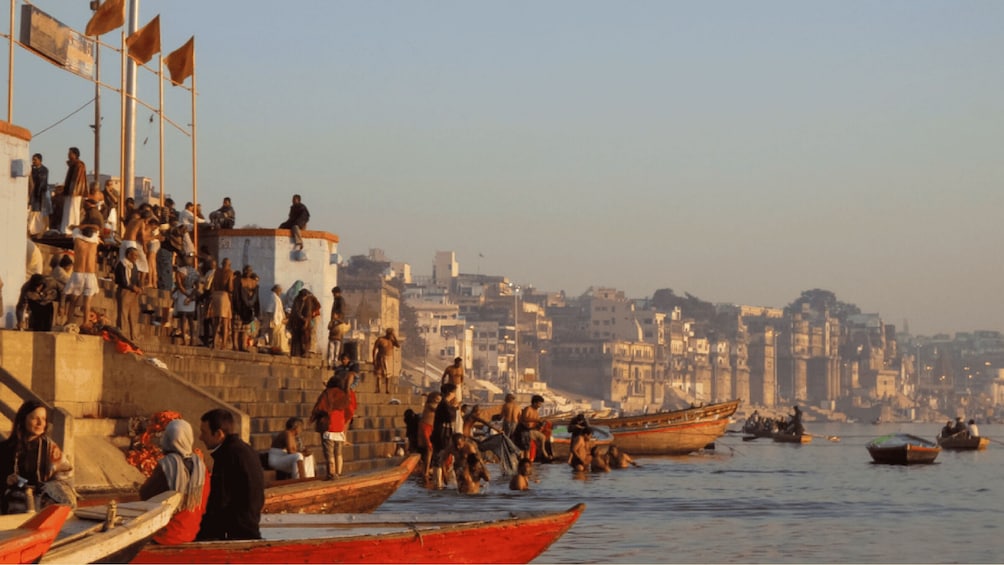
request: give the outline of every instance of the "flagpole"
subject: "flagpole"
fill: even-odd
[[[15,0],[10,0],[10,18],[9,22],[10,26],[8,40],[9,49],[8,60],[8,78],[7,113],[7,120],[9,124],[13,122],[12,112],[13,106],[13,79],[14,57],[14,34]]]
[[[193,44],[192,55],[192,78],[191,101],[192,127],[191,131],[192,145],[192,178],[193,212],[196,212],[193,230],[193,244],[195,248],[196,258],[196,265],[198,264],[199,242],[198,234],[199,230],[198,211],[197,166],[197,133],[196,82],[195,50]]]
[[[122,126],[125,136],[124,144],[126,152],[123,179],[123,199],[127,193],[136,198],[134,185],[135,179],[135,115],[136,107],[135,100],[137,88],[137,64],[129,58],[125,58],[126,70],[126,77],[124,89],[129,93],[126,102],[126,114]],[[138,30],[139,0],[129,0],[128,32],[130,36]],[[127,48],[123,47],[123,52]]]
[[[102,188],[99,177],[100,173],[100,166],[101,146],[100,142],[101,126],[101,94],[100,71],[100,36],[94,36],[95,90],[95,101],[94,142],[94,181],[99,190]],[[92,3],[93,12],[97,12],[98,7],[98,3]]]
[[[126,37],[125,32],[120,32],[122,49],[121,48],[120,103],[120,160],[119,183],[119,208],[117,232],[120,236],[124,234],[124,227],[127,220],[124,216],[125,208],[125,201],[127,196],[125,178],[125,131],[126,97],[126,52],[127,48],[125,42]]]
[[[159,169],[160,205],[163,209],[165,205],[165,194],[164,181],[165,177],[164,168],[164,96],[163,73],[163,56],[159,53],[158,58],[159,62],[158,67],[159,101]]]

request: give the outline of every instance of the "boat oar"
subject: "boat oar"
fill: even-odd
[[[990,438],[986,438],[991,442],[997,443],[1003,445],[1004,445],[1004,441],[997,440]]]
[[[761,436],[751,435],[747,435],[749,436],[744,436],[742,437],[742,441],[746,442],[748,441],[752,441],[756,439]]]

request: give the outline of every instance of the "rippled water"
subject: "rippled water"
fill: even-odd
[[[807,424],[815,438],[809,445],[778,444],[764,439],[744,443],[739,435],[728,434],[719,440],[715,451],[681,457],[638,458],[641,467],[575,479],[567,465],[538,465],[538,481],[525,493],[509,492],[506,479],[498,476],[482,495],[464,497],[453,491],[428,491],[410,480],[378,512],[412,511],[457,512],[499,510],[566,509],[579,502],[587,503],[586,511],[573,528],[538,559],[539,563],[949,563],[1004,563],[1004,442],[1004,425],[981,425],[981,433],[996,440],[983,452],[942,452],[934,465],[902,467],[872,464],[864,444],[880,435],[901,431],[933,439],[941,426],[934,424]],[[841,437],[841,442],[826,441],[827,434]]]

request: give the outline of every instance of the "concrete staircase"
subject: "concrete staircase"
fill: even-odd
[[[251,417],[251,444],[257,451],[268,451],[274,434],[284,429],[287,418],[296,416],[308,421],[312,407],[332,372],[323,368],[322,361],[316,358],[305,359],[256,353],[211,350],[200,347],[168,345],[158,340],[151,339],[140,342],[146,354],[160,359],[169,369],[223,401],[231,403]],[[400,442],[405,438],[404,411],[409,408],[421,412],[423,397],[413,393],[411,387],[395,384],[392,378],[391,393],[377,393],[370,365],[363,365],[364,380],[356,389],[358,405],[356,416],[351,423],[344,455],[344,472],[348,473],[384,467],[397,461],[394,455]],[[309,426],[305,426],[303,437],[304,445],[315,454],[319,475],[326,472],[321,447],[320,435]]]

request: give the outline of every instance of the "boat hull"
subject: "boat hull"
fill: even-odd
[[[570,454],[571,434],[567,432],[567,429],[559,425],[553,428],[551,440],[551,450],[554,460],[561,462],[567,460]],[[590,448],[597,445],[600,449],[604,453],[613,442],[614,437],[609,429],[603,426],[593,426],[593,437],[589,443]]]
[[[989,438],[983,437],[938,437],[937,442],[940,447],[947,450],[982,450],[987,448],[990,442]]]
[[[590,424],[606,426],[614,435],[613,443],[620,449],[632,455],[682,455],[699,450],[712,443],[724,434],[730,417],[738,408],[740,401],[735,400],[701,407],[651,414],[615,418],[595,419]]]
[[[792,434],[776,433],[772,435],[773,442],[800,444],[809,444],[812,440],[812,436],[809,434]]]
[[[907,465],[914,464],[928,464],[934,462],[941,449],[937,444],[919,437],[906,434],[897,434],[880,438],[871,442],[866,446],[870,455],[875,463]]]
[[[396,467],[363,475],[343,478],[331,481],[315,480],[305,480],[276,485],[267,488],[263,513],[367,513],[375,510],[392,495],[410,475],[418,464],[420,456],[412,453]]]
[[[62,505],[56,505],[47,508],[28,519],[13,530],[0,531],[0,563],[37,563],[55,540],[63,524],[71,513],[71,507]]]
[[[491,563],[526,563],[537,557],[572,526],[584,510],[584,505],[580,504],[566,511],[522,517],[508,517],[497,520],[462,522],[434,525],[417,516],[414,522],[396,523],[395,531],[381,532],[352,516],[275,515],[262,517],[262,540],[196,542],[174,546],[148,546],[134,559],[134,563]],[[341,531],[332,531],[331,524],[322,525],[321,518],[342,519]]]

